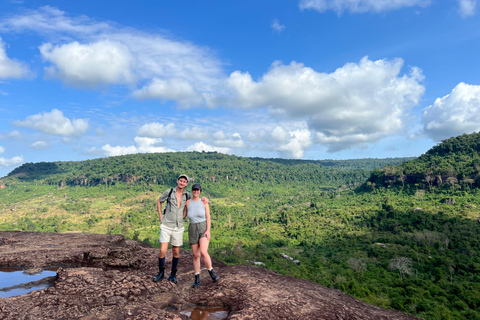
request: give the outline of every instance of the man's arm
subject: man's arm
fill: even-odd
[[[159,219],[160,223],[163,217],[162,210],[162,202],[160,202],[160,198],[157,202],[157,208],[159,216]]]
[[[157,201],[157,208],[159,216],[159,221],[161,221],[163,217],[162,203],[167,200],[170,190],[166,190],[159,198]]]

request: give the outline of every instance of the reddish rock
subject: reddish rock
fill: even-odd
[[[337,290],[324,287],[308,281],[279,275],[266,269],[247,265],[227,266],[213,259],[214,268],[221,279],[213,284],[206,270],[202,269],[201,277],[202,285],[197,289],[190,288],[194,278],[190,252],[181,250],[177,285],[165,280],[156,284],[151,279],[157,272],[157,250],[139,242],[127,240],[118,235],[29,233],[19,232],[0,232],[0,267],[47,268],[59,268],[54,286],[20,296],[0,299],[0,319],[82,319],[86,320],[107,319],[188,319],[179,311],[197,306],[228,308],[230,319],[419,319],[397,311],[371,306]],[[167,275],[170,270],[171,256],[167,256]]]

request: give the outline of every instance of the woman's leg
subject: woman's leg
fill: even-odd
[[[208,248],[209,242],[206,237],[200,239],[199,243],[201,255],[204,262],[213,281],[215,282],[221,278],[213,271],[211,259],[208,253]]]
[[[196,274],[200,273],[200,258],[201,254],[199,244],[193,244],[191,245],[193,257],[193,263],[195,275]]]
[[[210,255],[209,257],[208,250],[209,242],[206,237],[202,237],[199,241],[199,250],[205,265],[206,266],[208,270],[212,269],[212,265]]]

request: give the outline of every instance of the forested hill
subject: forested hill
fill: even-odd
[[[7,177],[0,179],[0,231],[25,231],[123,234],[127,239],[140,240],[158,248],[159,224],[157,201],[160,194],[174,184],[179,174],[184,173],[203,185],[202,195],[210,199],[211,235],[209,250],[212,257],[228,264],[255,264],[285,275],[308,280],[341,290],[371,304],[413,314],[427,320],[480,319],[480,223],[480,188],[472,188],[467,179],[474,175],[469,171],[457,182],[463,169],[475,170],[478,159],[476,142],[479,135],[467,135],[447,140],[418,159],[399,164],[387,159],[305,161],[297,160],[248,158],[221,154],[197,152],[129,155],[74,162],[27,163],[12,171]],[[379,183],[365,183],[375,165],[384,169],[374,169],[373,177],[380,179]],[[444,182],[439,188],[430,179],[435,171]],[[184,233],[184,249],[189,249],[188,233]],[[363,183],[370,188],[358,190],[352,187]],[[411,184],[401,178],[408,176],[416,182]],[[425,175],[426,168],[432,172]]]
[[[340,169],[355,169],[372,170],[383,167],[387,165],[396,165],[416,158],[414,157],[409,157],[387,158],[382,159],[374,158],[355,159],[337,160],[328,159],[324,160],[295,160],[291,159],[271,158],[260,158],[256,157],[250,159],[260,161],[271,161],[287,165],[299,164],[312,163],[317,164],[321,164],[322,166]]]
[[[433,147],[418,158],[402,163],[397,166],[388,165],[381,169],[374,170],[368,182],[379,184],[392,184],[403,185],[404,183],[419,184],[423,183],[431,187],[436,186],[462,184],[466,184],[472,187],[480,187],[480,133],[472,133],[450,138]]]
[[[41,184],[76,185],[91,186],[101,184],[108,186],[119,182],[169,185],[175,182],[176,177],[183,172],[192,177],[194,181],[205,183],[226,184],[232,184],[249,181],[273,183],[292,182],[305,183],[311,186],[327,186],[336,187],[361,183],[367,179],[372,169],[384,166],[388,164],[397,164],[410,158],[403,158],[311,161],[305,160],[269,159],[239,157],[212,152],[180,152],[174,153],[140,154],[119,156],[82,161],[70,162],[53,162],[27,163],[15,169],[7,175],[7,179],[12,178],[22,181],[36,181]]]

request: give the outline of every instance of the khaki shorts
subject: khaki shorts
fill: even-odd
[[[190,223],[188,230],[189,238],[189,245],[198,244],[200,239],[204,237],[205,237],[205,233],[207,229],[207,221],[202,221],[204,222],[196,223]]]
[[[184,229],[183,225],[179,228],[180,227],[171,228],[167,227],[162,224],[160,227],[160,237],[159,242],[162,243],[167,243],[171,241],[171,245],[174,246],[182,246],[183,242],[183,237]]]

